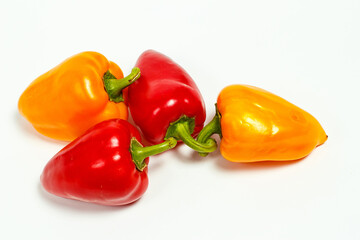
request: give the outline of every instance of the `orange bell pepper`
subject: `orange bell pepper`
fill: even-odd
[[[128,77],[124,78],[122,70],[113,62],[106,59],[102,54],[94,52],[83,52],[69,58],[57,66],[33,81],[22,94],[18,103],[18,108],[20,112],[34,127],[40,133],[51,138],[62,140],[70,141],[79,136],[92,126],[104,120],[115,118],[127,119],[128,115],[127,107],[123,101],[121,90],[139,77],[139,69],[134,68],[132,73]],[[123,79],[119,80],[115,78],[123,78]]]
[[[311,153],[314,148],[322,144],[327,140],[327,136],[324,130],[318,121],[310,114],[282,98],[262,89],[256,87],[244,85],[234,85],[224,88],[220,93],[217,100],[217,113],[213,120],[198,134],[198,142],[205,142],[212,134],[217,133],[222,137],[220,147],[220,151],[223,157],[230,161],[237,162],[276,161],[296,160],[304,157]]]

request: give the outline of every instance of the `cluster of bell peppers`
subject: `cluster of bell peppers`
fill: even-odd
[[[131,73],[124,78],[121,68],[97,52],[84,52],[71,57],[33,81],[20,97],[18,105],[19,111],[34,127],[39,133],[52,138],[71,142],[56,154],[46,165],[41,175],[41,182],[45,190],[57,196],[105,205],[122,205],[137,201],[145,192],[148,185],[147,167],[149,163],[149,157],[173,148],[181,141],[204,157],[217,149],[217,143],[212,137],[213,133],[221,136],[220,151],[225,159],[236,162],[285,161],[300,159],[310,154],[313,149],[326,141],[327,135],[319,123],[312,115],[276,95],[256,87],[244,85],[235,85],[224,88],[217,98],[215,118],[204,127],[206,115],[204,102],[200,92],[194,81],[184,69],[165,55],[149,49],[139,57]],[[141,141],[141,134],[152,145],[144,147]],[[137,128],[128,122],[128,109]]]

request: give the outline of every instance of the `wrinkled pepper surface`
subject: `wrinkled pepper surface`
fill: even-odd
[[[147,50],[139,57],[135,66],[141,69],[141,74],[140,78],[126,89],[127,95],[127,102],[133,119],[135,123],[141,130],[145,138],[152,143],[158,143],[170,137],[173,137],[183,142],[196,150],[207,152],[212,151],[216,149],[216,143],[211,138],[208,142],[201,144],[196,142],[191,136],[196,136],[203,126],[206,117],[205,106],[201,93],[193,80],[187,72],[180,66],[168,57],[158,52],[151,50]]]
[[[256,87],[245,85],[234,85],[224,88],[220,93],[217,100],[217,112],[214,118],[202,131],[198,136],[198,141],[203,142],[213,134],[219,134],[222,138],[221,140],[220,151],[224,158],[231,161],[238,162],[251,162],[272,160],[277,161],[296,160],[304,157],[311,153],[314,148],[322,144],[327,140],[327,136],[324,130],[320,124],[312,115],[282,98],[262,89]]]
[[[149,156],[154,155],[175,147],[177,141],[171,137],[165,142],[149,147],[142,147],[140,134],[138,130],[125,120],[117,119],[110,119],[102,122],[92,127],[81,136],[70,143],[54,156],[46,165],[41,176],[41,182],[46,191],[55,195],[66,198],[99,204],[104,205],[124,205],[135,201],[141,197],[146,191],[148,184],[147,165],[149,160]]]
[[[107,119],[116,118],[127,119],[128,115],[128,110],[123,100],[121,90],[139,77],[139,69],[133,69],[133,71],[128,77],[124,78],[122,71],[115,63],[108,60],[100,53],[92,52],[83,52],[69,58],[54,68],[42,75],[32,82],[22,94],[18,103],[18,107],[20,112],[34,127],[37,131],[46,136],[56,139],[69,141],[74,139],[83,133],[89,128],[95,124]],[[110,98],[115,99],[115,101],[109,101]]]

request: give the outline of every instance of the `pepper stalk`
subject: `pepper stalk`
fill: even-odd
[[[136,167],[139,171],[143,171],[143,170],[146,166],[145,159],[148,157],[162,153],[173,148],[177,145],[177,140],[174,138],[169,138],[163,142],[159,144],[150,146],[144,147],[142,145],[136,138],[132,138],[131,140],[130,147],[130,152],[132,156],[133,162],[135,163]]]
[[[194,118],[190,118],[186,116],[182,116],[176,121],[170,124],[170,125],[165,136],[165,139],[174,138],[179,141],[181,140],[182,141],[188,146],[194,150],[203,153],[209,153],[215,151],[217,148],[217,144],[215,140],[211,138],[206,139],[205,138],[203,142],[198,141],[191,136],[194,130],[195,126],[195,122]]]
[[[198,135],[197,140],[200,143],[204,143],[208,141],[213,134],[218,134],[220,137],[221,139],[222,135],[221,128],[221,124],[220,119],[221,121],[221,115],[217,108],[217,104],[215,104],[216,113],[215,114],[214,118],[202,129]],[[208,153],[206,152],[199,152],[199,155],[204,157],[208,155]]]
[[[103,79],[104,83],[104,87],[109,96],[110,100],[117,103],[120,102],[124,101],[124,99],[122,91],[124,89],[130,85],[137,80],[140,76],[140,70],[138,67],[134,67],[129,75],[121,79],[118,79],[108,71],[104,74]]]

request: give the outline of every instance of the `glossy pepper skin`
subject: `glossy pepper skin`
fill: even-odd
[[[189,74],[180,66],[166,56],[158,52],[151,50],[147,50],[137,59],[136,67],[141,68],[141,75],[139,79],[127,88],[128,101],[129,109],[135,123],[141,130],[145,138],[152,143],[158,143],[163,141],[166,137],[169,126],[181,118],[194,121],[191,124],[194,129],[190,134],[195,135],[202,129],[206,114],[205,109],[205,105],[199,90]]]
[[[34,80],[22,94],[18,103],[18,108],[20,112],[34,127],[40,133],[51,138],[68,141],[73,140],[95,124],[107,119],[116,118],[127,119],[128,115],[127,107],[124,102],[117,103],[110,101],[108,94],[105,90],[103,80],[106,73],[112,77],[123,78],[122,70],[114,63],[106,59],[102,54],[94,52],[83,52],[69,58],[51,70]]]
[[[99,204],[104,205],[123,205],[128,204],[137,200],[145,193],[148,185],[147,165],[149,160],[148,156],[166,150],[175,146],[176,140],[174,139],[157,148],[158,151],[154,151],[154,147],[148,151],[144,150],[140,142],[141,138],[137,129],[125,120],[117,119],[112,119],[100,123],[94,126],[81,136],[69,144],[54,156],[46,165],[41,176],[41,182],[46,191],[55,195],[66,198]]]
[[[213,132],[222,135],[220,148],[221,154],[228,160],[236,162],[277,161],[283,161],[300,159],[311,153],[314,148],[322,144],[327,140],[327,136],[324,130],[320,124],[312,115],[282,98],[262,89],[256,87],[245,85],[233,85],[225,88],[220,92],[217,101],[217,116],[213,119],[212,124]],[[210,133],[204,127],[204,132],[199,134],[199,141],[203,141]]]

